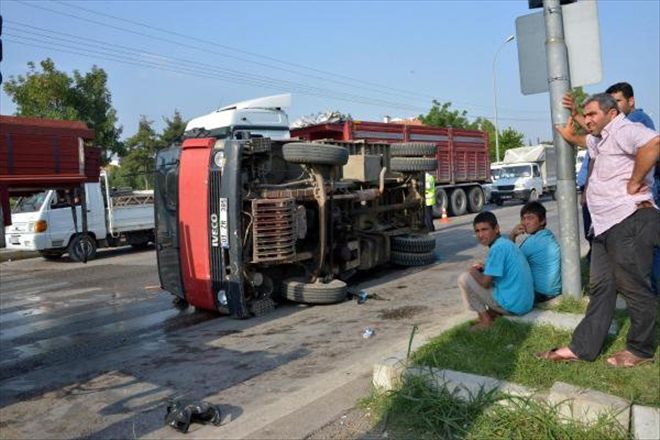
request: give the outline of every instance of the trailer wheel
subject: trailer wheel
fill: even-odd
[[[347,296],[347,287],[346,283],[338,279],[334,279],[328,283],[317,282],[313,283],[306,283],[301,279],[291,279],[283,281],[283,289],[286,298],[295,302],[311,304],[331,304],[341,302],[345,300]]]
[[[420,158],[416,157],[412,158],[406,157],[395,157],[390,160],[390,167],[392,171],[405,172],[433,171],[437,169],[437,162],[435,158]]]
[[[448,209],[448,198],[447,193],[445,189],[436,187],[435,194],[436,198],[435,200],[435,204],[433,207],[433,216],[436,218],[440,218],[442,215],[442,211]]]
[[[390,148],[390,153],[392,157],[406,157],[429,156],[435,156],[437,151],[436,145],[432,143],[415,143],[409,142],[407,143],[400,143],[392,144]]]
[[[78,234],[72,238],[67,249],[70,258],[76,262],[82,262],[91,260],[95,258],[97,248],[95,239],[89,235]]]
[[[408,253],[423,253],[434,252],[436,245],[435,238],[428,235],[418,235],[409,234],[392,237],[391,247],[392,251]]]
[[[427,265],[435,262],[435,257],[433,252],[426,252],[422,253],[412,252],[404,252],[392,251],[391,253],[390,260],[393,264],[401,266],[405,266],[410,267]]]
[[[59,260],[65,252],[64,248],[61,250],[44,250],[38,251],[41,257],[42,257],[47,260],[52,261]]]
[[[451,215],[455,216],[459,216],[465,214],[467,209],[467,198],[465,192],[462,188],[455,188],[451,193],[450,197],[449,210]]]
[[[468,198],[467,200],[468,204],[467,208],[470,213],[476,213],[481,211],[485,203],[485,197],[482,189],[478,186],[473,186],[468,192]]]
[[[334,145],[307,143],[287,143],[282,148],[283,156],[285,160],[292,163],[305,164],[334,165],[344,165],[347,163],[349,154],[347,149],[343,147]]]

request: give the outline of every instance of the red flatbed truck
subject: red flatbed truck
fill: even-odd
[[[291,130],[291,137],[310,141],[326,139],[350,141],[355,140],[364,140],[368,142],[409,143],[435,143],[437,148],[435,156],[437,160],[436,181],[436,205],[434,211],[435,216],[439,217],[444,207],[450,215],[462,215],[468,212],[478,212],[484,207],[485,199],[482,184],[490,182],[490,166],[488,146],[488,134],[482,131],[432,127],[419,125],[347,120],[347,121],[319,124]]]

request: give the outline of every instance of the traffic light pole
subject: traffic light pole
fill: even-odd
[[[578,299],[581,295],[580,242],[577,214],[577,203],[575,173],[575,153],[572,147],[553,129],[553,141],[557,155],[557,193],[559,217],[561,257],[562,289],[563,293]],[[562,11],[559,0],[543,0],[543,9],[546,33],[546,51],[552,122],[553,126],[566,124],[570,112],[562,106],[561,101],[564,94],[570,91],[570,78],[567,49],[564,37]]]

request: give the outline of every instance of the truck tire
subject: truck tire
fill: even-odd
[[[97,247],[95,239],[91,235],[78,234],[72,238],[67,248],[67,251],[72,261],[80,262],[88,261],[94,259],[96,255]]]
[[[467,208],[470,213],[476,213],[481,211],[485,203],[485,196],[483,190],[478,186],[474,186],[469,189],[467,199],[468,204]]]
[[[435,262],[435,257],[433,252],[416,253],[408,252],[391,251],[390,261],[395,265],[411,267],[418,266],[422,266],[430,264]]]
[[[455,188],[451,193],[449,201],[449,213],[454,216],[459,216],[465,214],[467,209],[467,198],[465,192],[462,188]]]
[[[447,193],[445,189],[436,187],[435,193],[436,197],[435,204],[433,207],[433,214],[434,218],[440,218],[442,215],[443,207],[446,211],[448,208],[448,200]]]
[[[409,142],[407,143],[400,143],[392,144],[390,148],[390,153],[392,157],[406,157],[429,156],[435,156],[437,151],[436,145],[431,143],[417,143]]]
[[[347,149],[343,147],[334,145],[307,143],[294,143],[285,144],[282,148],[283,156],[285,160],[292,163],[305,164],[334,165],[345,165],[348,160],[349,153]]]
[[[63,250],[42,250],[38,251],[41,257],[42,257],[47,260],[51,261],[55,261],[60,259],[65,252],[64,248]]]
[[[323,283],[319,282],[313,283],[306,283],[301,279],[291,279],[283,281],[283,289],[285,297],[290,300],[296,302],[310,304],[331,304],[341,302],[345,300],[347,296],[347,287],[346,283],[338,279],[334,279],[328,283]]]
[[[537,201],[539,197],[537,191],[534,189],[532,189],[528,197],[525,202],[525,203],[533,201]]]
[[[390,167],[392,171],[405,172],[433,171],[437,169],[437,162],[435,158],[423,158],[415,157],[411,158],[407,157],[395,157],[390,160]]]
[[[435,238],[428,235],[419,235],[408,234],[404,235],[392,237],[391,245],[391,249],[396,252],[413,253],[423,253],[434,252],[436,245]]]

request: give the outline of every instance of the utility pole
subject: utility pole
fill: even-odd
[[[566,124],[569,114],[568,110],[562,107],[561,100],[563,95],[571,89],[567,49],[564,37],[562,10],[559,0],[543,0],[543,10],[546,33],[546,48],[547,68],[553,130],[553,142],[555,147],[557,159],[557,188],[560,234],[562,285],[562,293],[578,298],[581,296],[581,279],[578,224],[574,156],[573,148],[554,130],[554,126]]]

